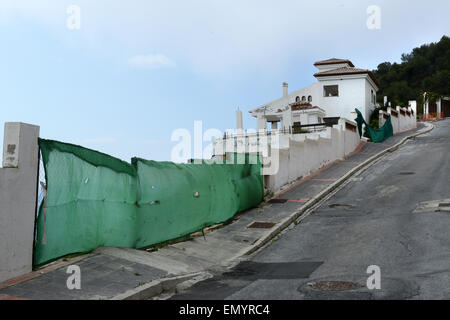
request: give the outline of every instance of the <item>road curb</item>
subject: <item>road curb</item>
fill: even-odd
[[[153,297],[160,295],[165,292],[169,292],[175,290],[179,284],[182,284],[197,277],[202,278],[206,272],[198,272],[194,273],[177,276],[165,278],[154,280],[150,282],[129,290],[123,293],[117,295],[108,300],[147,300]]]
[[[428,127],[416,133],[406,137],[392,147],[390,147],[371,157],[348,172],[342,177],[305,203],[302,207],[276,225],[276,227],[267,234],[255,242],[251,247],[246,249],[238,256],[236,258],[251,254],[258,250],[280,233],[300,217],[304,215],[309,210],[320,201],[349,179],[356,173],[364,170],[374,161],[389,152],[393,152],[408,140],[429,132],[436,127],[430,123],[425,123]]]

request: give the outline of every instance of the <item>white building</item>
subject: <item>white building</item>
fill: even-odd
[[[313,75],[319,81],[307,87],[288,94],[288,83],[283,83],[283,96],[275,101],[270,102],[250,111],[251,115],[258,119],[258,128],[261,128],[262,122],[272,122],[272,128],[280,128],[277,122],[281,122],[281,127],[286,128],[299,121],[303,124],[311,124],[310,119],[306,119],[307,123],[303,122],[296,114],[290,115],[297,102],[308,102],[312,108],[318,110],[317,108],[324,111],[326,117],[342,117],[352,120],[356,118],[355,108],[359,109],[368,121],[376,105],[376,94],[379,89],[379,85],[373,73],[366,69],[355,68],[352,62],[348,60],[332,58],[324,61],[319,61],[314,64],[319,71]]]

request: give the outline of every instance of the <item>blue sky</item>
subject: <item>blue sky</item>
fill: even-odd
[[[180,1],[110,0],[2,0],[0,6],[0,122],[17,121],[41,125],[41,137],[79,144],[128,160],[133,156],[157,160],[170,160],[170,152],[177,142],[170,142],[174,129],[183,128],[193,131],[194,120],[203,120],[203,129],[216,128],[222,131],[235,126],[235,109],[244,110],[244,128],[255,128],[256,122],[246,111],[282,96],[282,81],[288,82],[290,92],[314,82],[314,61],[334,57],[351,59],[357,67],[373,69],[383,61],[399,61],[401,55],[424,43],[435,42],[450,31],[450,2],[446,0],[422,1],[364,1],[282,1],[250,0],[244,1],[184,0]],[[369,5],[378,5],[381,10],[381,30],[369,30],[366,25],[367,15],[366,10]],[[79,31],[66,28],[68,5],[77,5],[81,10],[81,23]]]

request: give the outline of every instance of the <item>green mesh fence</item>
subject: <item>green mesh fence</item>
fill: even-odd
[[[362,135],[362,127],[363,123],[365,125],[368,132],[369,136],[372,141],[377,143],[385,141],[389,137],[393,136],[393,129],[391,121],[391,116],[389,116],[385,123],[382,127],[378,129],[374,129],[367,124],[363,117],[361,113],[358,109],[355,109],[355,110],[357,114],[357,119],[354,119],[357,123],[360,136]]]
[[[111,246],[135,248],[141,248],[183,236],[199,230],[207,226],[225,221],[233,217],[236,213],[258,205],[263,199],[263,184],[259,159],[253,165],[247,154],[245,164],[177,164],[169,162],[159,162],[133,158],[131,164],[102,153],[74,145],[48,140],[40,139],[39,144],[42,152],[47,184],[46,198],[41,206],[37,222],[37,238],[34,256],[34,265],[40,265],[70,253],[87,252],[101,246]]]

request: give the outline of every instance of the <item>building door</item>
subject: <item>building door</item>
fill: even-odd
[[[434,102],[429,102],[428,112],[429,114],[434,113],[438,112],[437,111],[437,104]]]
[[[450,117],[450,101],[448,100],[442,100],[441,107],[441,112],[442,112],[444,117]]]

